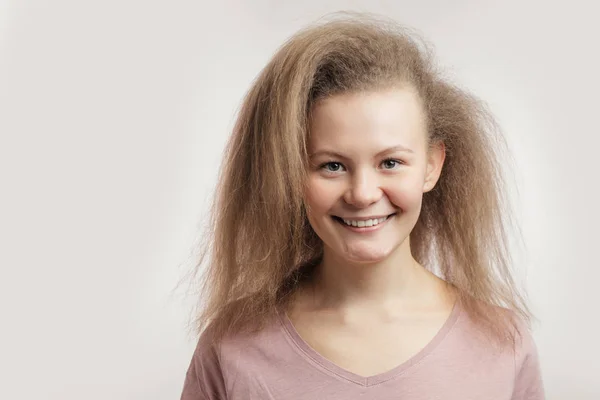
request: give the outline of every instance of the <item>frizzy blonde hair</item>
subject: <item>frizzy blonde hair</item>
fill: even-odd
[[[414,32],[391,21],[370,15],[345,13],[303,29],[285,43],[261,72],[245,97],[225,152],[205,245],[196,265],[196,276],[201,278],[201,293],[196,322],[200,332],[210,324],[217,340],[228,334],[261,328],[277,307],[285,306],[303,278],[309,277],[322,255],[323,245],[308,223],[303,203],[303,193],[308,163],[307,144],[310,111],[317,100],[341,93],[383,89],[396,85],[408,85],[417,91],[425,110],[430,143],[443,141],[447,153],[444,167],[436,187],[424,195],[420,217],[411,234],[411,250],[416,260],[455,287],[467,312],[498,338],[514,338],[518,328],[517,319],[529,320],[529,310],[511,275],[506,223],[509,215],[500,164],[503,139],[492,117],[481,101],[444,79],[435,64],[430,46]]]

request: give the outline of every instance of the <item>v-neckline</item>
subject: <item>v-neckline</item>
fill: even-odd
[[[362,386],[371,386],[379,384],[392,379],[406,371],[418,363],[435,349],[440,344],[450,331],[455,324],[460,314],[461,308],[459,299],[454,304],[449,316],[441,327],[431,340],[420,350],[408,359],[397,366],[387,371],[369,376],[363,376],[350,371],[336,364],[318,352],[302,338],[285,311],[281,310],[278,312],[279,318],[285,332],[295,347],[303,357],[307,358],[332,374],[340,378]]]

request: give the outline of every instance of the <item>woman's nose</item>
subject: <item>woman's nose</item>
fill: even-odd
[[[344,201],[349,204],[360,208],[364,208],[378,201],[382,196],[383,192],[380,187],[380,183],[376,172],[372,171],[360,171],[355,173],[351,180],[350,185],[344,196]]]

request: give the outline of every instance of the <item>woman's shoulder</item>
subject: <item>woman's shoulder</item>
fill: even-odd
[[[535,340],[530,322],[513,312],[513,316],[515,323],[514,352],[515,384],[513,398],[541,399],[545,399],[545,393],[541,370],[541,365],[538,351],[538,347]]]
[[[216,335],[210,326],[201,333],[194,353],[194,357],[204,362],[218,363],[221,369],[225,369],[246,359],[250,360],[254,357],[264,354],[273,349],[279,348],[287,344],[287,340],[283,320],[284,316],[279,312],[275,312],[264,318],[264,322],[250,329],[220,335]]]
[[[460,310],[460,317],[458,323],[461,332],[470,336],[476,336],[485,342],[505,345],[515,352],[517,356],[521,356],[535,349],[530,320],[527,316],[515,310],[498,305],[491,304],[468,297],[466,298],[460,298],[457,302],[457,306]]]
[[[489,325],[480,318],[471,314],[461,303],[460,314],[451,333],[445,342],[443,351],[439,353],[446,357],[451,354],[450,358],[456,362],[477,366],[485,370],[488,377],[500,376],[504,379],[509,379],[512,385],[514,399],[544,399],[544,394],[539,357],[537,348],[529,320],[516,311],[499,306],[479,303],[479,312],[487,312],[499,318],[505,318],[504,322],[508,323],[502,330],[494,332],[494,325]]]
[[[235,380],[239,372],[247,366],[254,368],[266,357],[272,357],[285,342],[280,328],[279,317],[274,315],[259,329],[219,335],[214,330],[210,324],[199,335],[186,376],[182,400],[189,399],[223,399]]]
[[[209,327],[202,332],[199,337],[186,373],[181,400],[216,399],[226,399],[226,386],[221,364],[216,338]]]

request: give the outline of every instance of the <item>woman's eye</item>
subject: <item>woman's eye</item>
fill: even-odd
[[[393,159],[388,159],[383,161],[382,165],[384,168],[385,169],[394,169],[401,165],[401,162],[397,160]]]
[[[342,170],[343,168],[342,164],[338,162],[330,162],[323,164],[321,168],[322,168],[329,172],[338,172]]]

